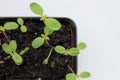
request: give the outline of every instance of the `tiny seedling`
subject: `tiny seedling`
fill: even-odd
[[[28,51],[30,49],[27,47],[22,51],[21,51],[19,55],[16,50],[17,50],[17,44],[15,40],[12,40],[8,43],[10,44],[5,43],[2,45],[2,49],[3,49],[5,53],[6,51],[6,53],[11,55],[13,60],[14,61],[16,65],[21,65],[23,63],[23,59],[21,55],[22,55]]]
[[[42,7],[38,4],[34,2],[30,4],[30,8],[33,13],[40,16],[41,17],[40,21],[41,19],[45,25],[44,30],[44,34],[42,34],[38,37],[35,38],[32,42],[32,47],[34,48],[38,48],[44,44],[45,41],[49,47],[50,45],[51,48],[49,53],[46,59],[43,60],[43,64],[48,64],[49,57],[50,57],[53,50],[53,46],[49,44],[48,40],[50,40],[49,35],[50,35],[55,31],[60,30],[61,26],[60,22],[57,20],[53,18],[47,18],[45,14],[44,16],[44,11]]]
[[[86,44],[83,42],[81,42],[81,44],[80,42],[76,48],[65,49],[63,46],[58,45],[55,47],[55,51],[60,54],[73,56],[77,56],[79,54],[79,50],[82,50],[86,48]],[[66,80],[76,80],[78,78],[86,78],[90,77],[90,73],[88,72],[81,72],[79,75],[75,74],[71,67],[68,65],[68,67],[71,71],[73,73],[70,73],[66,74]]]
[[[49,40],[49,37],[48,36],[50,35],[55,31],[59,30],[61,27],[61,25],[59,21],[53,18],[47,18],[45,14],[44,16],[44,11],[42,7],[38,4],[34,2],[30,4],[30,8],[33,13],[40,16],[41,17],[40,21],[41,19],[45,25],[44,30],[44,34],[42,34],[38,37],[33,40],[32,44],[33,48],[38,48],[43,45],[45,41]]]
[[[17,21],[20,26],[21,26],[20,29],[22,32],[27,32],[27,28],[24,24],[24,20],[22,18],[18,18]]]
[[[77,56],[79,54],[79,50],[82,50],[86,48],[86,44],[83,42],[81,42],[81,44],[80,42],[76,48],[64,49],[66,48],[60,45],[58,45],[55,47],[55,51],[60,54],[73,56]]]

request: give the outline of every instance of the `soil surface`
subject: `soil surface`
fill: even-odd
[[[41,35],[39,34],[43,34],[43,32],[44,24],[38,19],[40,18],[23,18],[25,23],[23,23],[27,26],[28,30],[26,33],[22,33],[19,29],[12,31],[6,31],[6,33],[10,40],[16,40],[17,42],[18,47],[17,50],[18,53],[26,47],[29,47],[30,49],[29,51],[22,56],[24,61],[22,65],[19,66],[15,65],[15,64],[11,58],[6,60],[4,60],[4,63],[0,63],[0,80],[17,80],[21,79],[22,80],[26,79],[29,80],[37,78],[42,78],[42,80],[60,80],[65,79],[65,75],[70,72],[71,72],[68,67],[69,64],[73,69],[76,73],[76,57],[64,56],[59,54],[54,51],[52,53],[49,59],[49,61],[48,65],[46,65],[42,64],[43,60],[47,57],[49,52],[51,48],[45,43],[44,45],[37,49],[33,49],[31,45],[32,40],[37,37]],[[53,34],[49,36],[50,38],[49,43],[54,46],[57,45],[62,45],[67,48],[74,47],[76,46],[76,29],[74,22],[73,23],[70,19],[64,18],[55,18],[59,20],[62,25],[62,27],[59,31],[55,31]],[[2,60],[9,55],[7,54],[2,50],[1,45],[7,41],[2,33],[0,31],[0,61]],[[16,18],[0,18],[0,25],[4,25],[4,23],[11,21],[15,21],[18,19]],[[56,64],[53,66],[50,65],[54,62]]]

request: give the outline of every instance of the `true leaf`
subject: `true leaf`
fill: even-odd
[[[59,30],[61,27],[61,25],[59,21],[53,18],[47,18],[44,22],[46,26],[53,30]]]
[[[9,46],[12,51],[16,51],[17,47],[17,44],[15,40],[13,40],[9,42]]]
[[[64,54],[65,52],[65,48],[62,46],[59,45],[55,47],[55,51],[61,54]]]
[[[22,18],[18,18],[17,21],[21,26],[22,24],[23,26],[24,22]]]
[[[41,15],[42,17],[43,13],[43,9],[40,5],[35,2],[34,2],[30,4],[30,8],[32,11],[34,13],[38,15]]]
[[[34,39],[32,43],[32,47],[35,48],[37,48],[43,45],[44,41],[45,40],[41,37],[38,37]]]
[[[2,48],[4,51],[5,52],[8,54],[12,54],[12,52],[9,45],[5,43],[2,45]]]
[[[88,72],[81,72],[79,76],[81,78],[86,78],[90,77],[90,73]]]
[[[23,59],[20,55],[16,53],[17,54],[12,55],[12,58],[16,65],[21,65],[23,63]]]
[[[50,29],[49,27],[45,27],[44,30],[45,35],[51,35],[52,34],[54,30]]]
[[[29,47],[27,47],[18,54],[22,55],[25,54],[28,50],[29,52]]]
[[[83,42],[82,42],[78,44],[78,48],[81,50],[85,49],[86,48],[86,44]]]
[[[20,27],[20,28],[22,32],[27,32],[27,27],[23,25]]]
[[[69,55],[73,56],[77,56],[79,53],[79,49],[77,48],[72,48],[68,51],[70,52]]]
[[[18,28],[18,24],[15,22],[8,22],[4,24],[4,28],[7,30],[13,30]]]
[[[43,34],[41,34],[42,38],[46,39],[44,40],[49,40],[49,37],[47,35]]]
[[[66,80],[76,80],[77,78],[77,76],[73,73],[68,73],[66,76]]]

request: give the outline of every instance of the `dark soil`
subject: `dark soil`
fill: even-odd
[[[0,66],[0,80],[16,80],[20,79],[22,80],[27,79],[31,80],[30,79],[42,78],[42,80],[56,80],[65,79],[65,74],[71,72],[68,67],[67,65],[70,65],[76,73],[76,57],[73,57],[60,55],[54,51],[53,51],[51,56],[50,57],[48,65],[46,65],[42,64],[43,60],[47,57],[49,52],[51,48],[47,45],[45,44],[41,47],[37,49],[33,49],[31,45],[32,40],[38,36],[43,33],[44,24],[38,19],[40,18],[23,18],[28,29],[29,30],[25,33],[22,33],[19,29],[17,30],[11,31],[7,31],[6,33],[8,36],[10,40],[16,40],[18,45],[17,52],[19,52],[25,48],[25,47],[29,47],[30,49],[27,53],[23,55],[23,57],[24,61],[22,65],[19,66],[15,65],[15,64],[12,59],[10,59],[4,60],[4,63],[1,63]],[[60,44],[58,45],[62,45],[67,48],[74,47],[76,46],[76,28],[74,22],[73,23],[70,19],[64,18],[55,18],[59,20],[62,25],[62,28],[58,31],[54,32],[50,37],[49,43],[54,46]],[[4,42],[7,42],[3,34],[0,31],[0,61],[4,59],[4,58],[8,56],[2,49],[1,46]],[[4,25],[5,22],[14,21],[18,20],[16,19],[18,18],[0,18],[0,25]],[[51,67],[51,64],[54,60],[55,64],[54,67]]]

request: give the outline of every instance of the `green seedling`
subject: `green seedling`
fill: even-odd
[[[76,48],[65,49],[63,46],[59,45],[58,44],[55,48],[55,51],[60,54],[68,55],[73,56],[77,56],[79,54],[79,50],[82,50],[86,48],[86,44],[82,42],[81,43],[80,42]]]
[[[46,15],[42,15],[44,14],[44,11],[42,7],[38,4],[34,2],[30,4],[30,7],[31,11],[37,15],[41,16],[41,17],[40,21],[41,19],[45,25],[44,30],[44,34],[42,34],[38,37],[33,40],[32,44],[33,48],[38,48],[43,45],[45,41],[49,40],[49,37],[48,36],[50,35],[55,31],[59,30],[61,27],[61,25],[59,21],[53,18],[47,18]]]
[[[84,72],[82,72],[78,75],[74,73],[70,73],[66,74],[66,80],[75,80],[81,78],[89,78],[90,77],[90,73],[86,71]]]
[[[15,40],[12,40],[8,43],[10,44],[5,43],[2,45],[2,49],[3,49],[5,53],[6,51],[6,53],[11,55],[13,60],[14,61],[16,65],[21,65],[23,63],[23,59],[21,55],[22,55],[28,51],[30,49],[27,47],[22,51],[21,52],[19,55],[16,50],[17,50],[17,44]]]
[[[17,21],[20,26],[21,26],[20,29],[22,32],[27,32],[27,28],[24,24],[24,20],[22,18],[18,18]]]

